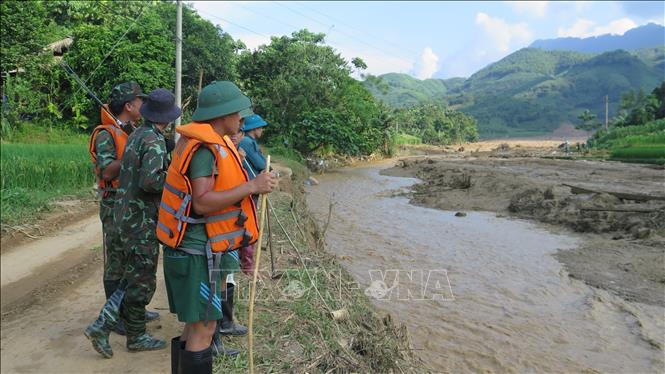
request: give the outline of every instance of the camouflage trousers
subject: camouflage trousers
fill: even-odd
[[[156,274],[159,255],[159,244],[152,234],[152,239],[142,238],[126,238],[122,240],[124,256],[123,255],[124,273],[122,279],[127,283],[126,292],[120,310],[120,314],[125,326],[128,339],[138,337],[146,332],[145,311],[153,296],[156,288]]]
[[[114,197],[109,197],[100,200],[100,218],[102,223],[104,256],[104,269],[103,280],[106,297],[108,299],[118,287],[123,276],[124,271],[123,264],[123,257],[124,255],[121,241],[118,233],[115,227],[113,219]]]

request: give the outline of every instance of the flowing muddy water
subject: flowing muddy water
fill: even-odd
[[[454,212],[411,206],[407,199],[396,195],[418,180],[378,175],[381,168],[388,163],[367,167],[347,168],[318,177],[320,185],[307,188],[309,208],[319,221],[326,222],[330,200],[334,203],[326,238],[327,248],[336,255],[378,307],[390,312],[408,327],[414,349],[433,370],[456,372],[609,372],[626,373],[663,372],[664,308],[628,302],[614,295],[569,278],[559,262],[552,256],[556,251],[574,248],[581,244],[582,238],[552,233],[527,221],[496,217],[494,213],[470,212],[464,217],[455,217]]]

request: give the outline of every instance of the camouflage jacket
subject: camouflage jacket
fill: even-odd
[[[155,230],[159,205],[168,167],[167,160],[167,151],[163,134],[152,123],[144,123],[129,136],[121,164],[121,169],[119,177],[120,187],[117,193],[114,211],[114,222],[121,235],[136,239],[151,239],[156,237]]]

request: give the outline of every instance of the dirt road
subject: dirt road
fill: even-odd
[[[65,228],[57,235],[26,243],[2,252],[2,302],[3,308],[1,342],[1,373],[165,373],[169,371],[170,362],[168,349],[156,352],[130,353],[125,349],[125,338],[112,333],[111,341],[115,356],[109,360],[103,358],[93,350],[89,342],[83,335],[83,330],[96,316],[104,300],[102,281],[101,230],[98,215],[93,215]],[[160,312],[163,318],[148,325],[149,331],[158,337],[168,339],[177,334],[181,326],[169,313],[161,269],[158,273],[157,291],[149,308]]]

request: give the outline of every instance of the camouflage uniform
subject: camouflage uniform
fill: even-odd
[[[123,275],[122,262],[122,246],[113,223],[113,211],[116,192],[111,192],[106,197],[101,198],[99,212],[102,225],[104,245],[104,274],[103,278],[106,297],[108,299],[118,286]],[[96,168],[100,174],[103,173],[104,169],[117,159],[117,155],[113,138],[107,130],[101,130],[95,141],[95,152],[97,157]]]
[[[128,283],[121,309],[121,316],[124,321],[129,343],[146,332],[145,308],[152,298],[156,285],[156,270],[159,252],[159,246],[155,232],[158,210],[167,170],[166,160],[167,154],[164,136],[154,124],[147,122],[132,133],[128,140],[122,160],[120,183],[114,214],[114,223],[122,240],[124,265],[123,279]]]

